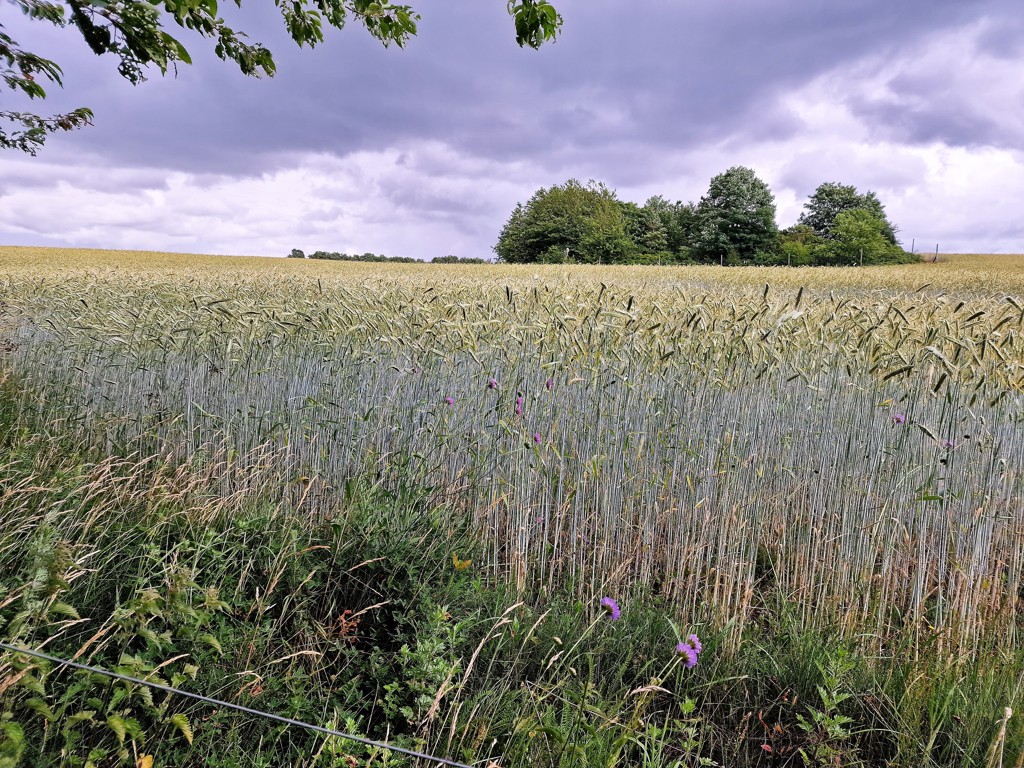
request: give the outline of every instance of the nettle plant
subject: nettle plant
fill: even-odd
[[[218,616],[230,608],[215,588],[201,589],[186,569],[170,569],[159,586],[140,586],[131,598],[116,606],[101,627],[84,638],[79,630],[87,622],[67,600],[73,580],[84,573],[68,545],[59,542],[36,545],[30,565],[30,579],[18,588],[4,587],[0,594],[0,629],[12,644],[51,648],[43,638],[52,640],[57,653],[96,664],[120,674],[175,687],[195,679],[202,664],[212,662],[220,652],[220,644],[212,630]],[[12,768],[35,755],[60,754],[62,765],[84,768],[115,764],[139,764],[147,743],[192,742],[194,730],[170,694],[156,694],[150,687],[82,670],[66,671],[29,655],[10,653],[0,663],[0,768]]]

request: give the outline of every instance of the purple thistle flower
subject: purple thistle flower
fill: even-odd
[[[521,416],[523,411],[523,398],[521,395],[516,397],[515,412],[517,416]]]
[[[493,390],[498,388],[498,381],[492,377],[488,379],[487,388]]]
[[[894,424],[901,425],[906,422],[906,415],[899,413],[894,413],[892,416],[892,420]]]
[[[446,396],[444,399],[445,403],[450,406],[454,405],[454,398],[451,396]]]
[[[684,665],[687,669],[691,669],[695,667],[698,661],[698,652],[687,642],[679,642],[676,647],[676,653],[680,656],[684,658]]]
[[[600,602],[600,604],[604,611],[609,614],[611,621],[617,621],[620,617],[621,613],[620,608],[616,601],[610,597],[603,597]]]
[[[687,637],[686,641],[693,649],[698,655],[699,655],[702,650],[702,644],[700,640],[696,634],[691,634]]]
[[[536,444],[540,444],[542,440],[542,436],[539,432],[535,432],[533,436],[534,441]]]
[[[545,386],[546,390],[550,391],[552,390],[554,385],[554,381],[553,378],[549,377],[546,381]]]
[[[942,447],[947,450],[953,450],[957,445],[956,440],[946,439],[942,441]]]

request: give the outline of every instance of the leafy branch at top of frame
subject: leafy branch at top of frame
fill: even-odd
[[[74,27],[96,55],[112,54],[119,59],[118,73],[134,85],[145,80],[147,67],[154,66],[164,75],[179,64],[192,64],[192,58],[183,43],[166,29],[171,19],[178,26],[215,41],[213,50],[222,61],[233,61],[246,76],[274,76],[277,67],[271,52],[259,42],[250,42],[246,34],[229,26],[219,14],[218,0],[20,0],[6,0],[20,8],[29,18],[62,27]],[[402,48],[416,32],[420,16],[409,5],[382,0],[274,0],[289,35],[297,45],[313,47],[324,41],[325,26],[341,29],[353,18],[386,47],[392,44]],[[6,88],[34,99],[47,97],[40,79],[62,86],[62,71],[57,63],[20,47],[0,26],[0,75]],[[76,129],[92,123],[92,112],[84,107],[69,113],[48,118],[25,112],[0,111],[0,148],[15,148],[34,155],[49,133]],[[516,42],[522,47],[538,48],[545,42],[555,40],[563,20],[548,0],[509,0],[507,8],[515,23]],[[240,9],[244,0],[232,0]]]

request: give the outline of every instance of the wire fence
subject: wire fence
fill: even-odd
[[[73,668],[144,686],[182,696],[208,704],[237,711],[331,736],[343,738],[369,746],[392,751],[432,763],[457,768],[473,768],[473,766],[394,745],[351,734],[221,700],[182,690],[174,687],[71,661],[37,651],[0,642],[0,650],[24,654],[62,666]]]

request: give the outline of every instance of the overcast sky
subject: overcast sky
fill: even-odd
[[[116,75],[116,59],[91,55],[75,32],[24,19],[4,0],[0,12],[7,32],[24,46],[55,58],[65,71],[65,86],[35,110],[93,107],[96,126],[52,138],[36,158],[0,151],[0,243],[122,248],[282,256],[293,248],[412,256],[494,257],[491,248],[512,207],[540,188],[574,178],[602,180],[624,199],[640,203],[655,193],[672,200],[698,200],[712,176],[734,165],[749,165],[774,189],[781,227],[794,223],[808,194],[821,182],[837,181],[879,194],[908,249],[1024,253],[1024,14],[1013,0],[555,0],[566,21],[560,39],[538,51],[517,48],[504,0],[411,1],[422,16],[419,35],[404,49],[384,49],[358,26],[329,31],[326,42],[313,51],[295,48],[272,11],[254,2],[236,14],[240,27],[274,51],[279,73],[272,79],[248,79],[214,57],[210,43],[179,29],[196,65],[133,87]],[[15,104],[5,89],[0,105]]]

